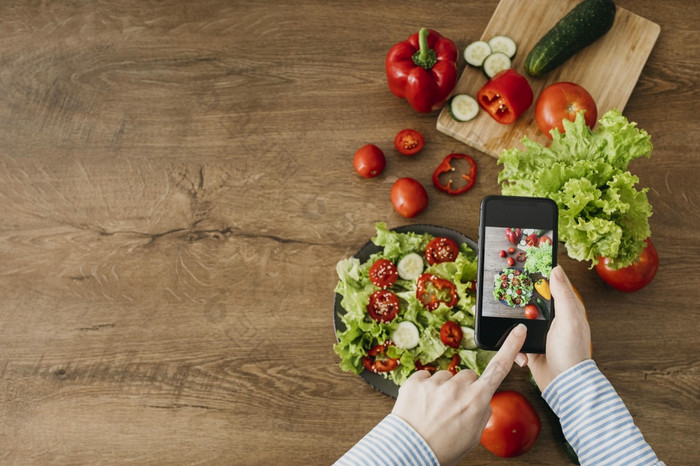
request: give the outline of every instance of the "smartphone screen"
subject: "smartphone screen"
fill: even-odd
[[[549,291],[549,279],[552,268],[556,265],[558,212],[556,204],[551,199],[542,198],[499,196],[488,196],[481,203],[479,235],[479,262],[477,285],[475,339],[480,348],[492,350],[499,349],[510,330],[519,323],[523,323],[528,327],[527,338],[521,351],[533,353],[545,353],[547,332],[554,315],[554,304]]]

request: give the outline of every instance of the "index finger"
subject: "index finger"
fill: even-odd
[[[512,368],[513,362],[520,351],[526,338],[527,329],[524,324],[518,324],[510,333],[497,353],[491,360],[481,376],[475,383],[483,387],[484,391],[490,398],[498,388]]]

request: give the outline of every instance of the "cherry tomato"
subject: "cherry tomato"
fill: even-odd
[[[535,305],[531,304],[527,304],[524,309],[524,314],[527,319],[537,319],[539,316],[539,311]]]
[[[452,321],[446,321],[442,326],[440,332],[440,337],[442,342],[446,345],[453,348],[458,348],[460,344],[463,337],[463,333],[460,326],[456,322]]]
[[[511,267],[515,265],[515,261],[512,257],[508,257],[507,261],[507,265]]]
[[[387,259],[379,259],[373,263],[369,271],[369,276],[371,283],[380,288],[388,288],[394,284],[398,278],[398,273],[397,268],[394,263]]]
[[[659,259],[657,251],[650,239],[646,238],[647,245],[638,258],[629,266],[616,270],[611,269],[608,265],[609,259],[601,257],[595,267],[597,273],[604,281],[617,290],[624,292],[631,292],[639,290],[648,285],[654,278],[658,269]]]
[[[480,442],[486,448],[497,456],[506,458],[522,455],[531,449],[539,435],[541,428],[541,421],[536,411],[530,402],[520,393],[513,391],[502,391],[494,394],[490,403],[492,413],[482,433]]]
[[[459,247],[456,242],[449,238],[443,237],[437,237],[430,241],[426,247],[425,252],[426,259],[430,265],[446,262],[454,262],[458,256],[459,252]]]
[[[508,252],[510,254],[514,254],[516,250],[517,249],[513,247],[509,247]]]
[[[522,251],[517,254],[516,259],[519,262],[525,262],[527,258],[527,254],[524,252]]]
[[[394,142],[395,148],[402,154],[406,156],[412,156],[421,151],[424,146],[424,138],[420,132],[412,129],[402,129],[396,136]]]
[[[540,246],[544,244],[552,244],[552,239],[548,236],[543,236],[539,238],[538,246]]]
[[[399,300],[395,293],[387,290],[378,290],[371,294],[369,300],[367,307],[367,311],[371,318],[378,322],[386,323],[392,321],[397,315],[400,309]]]
[[[408,218],[414,217],[424,210],[428,204],[428,196],[424,187],[416,180],[412,178],[405,177],[397,180],[393,185],[391,191],[391,201],[396,211],[401,215]]]
[[[499,254],[501,258],[503,258],[507,257],[507,254],[505,250],[500,250]]]
[[[595,125],[597,120],[597,108],[594,99],[584,88],[577,84],[570,82],[560,82],[549,85],[542,91],[537,101],[535,109],[535,117],[538,127],[551,139],[550,129],[556,128],[564,134],[563,119],[574,121],[577,113],[582,110],[586,110],[584,114],[586,125],[592,129]]]
[[[385,167],[386,161],[384,154],[378,147],[372,144],[367,144],[358,149],[354,156],[354,167],[358,174],[365,178],[371,178],[375,177],[381,173]]]

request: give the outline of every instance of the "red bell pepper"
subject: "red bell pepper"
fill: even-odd
[[[505,235],[509,242],[516,245],[518,244],[522,236],[522,229],[520,228],[506,228],[505,231]],[[512,254],[514,251],[512,252],[508,251]]]
[[[425,273],[420,276],[417,281],[416,297],[427,310],[432,311],[438,308],[441,303],[445,303],[450,308],[455,306],[458,301],[458,297],[455,285],[451,281],[441,278],[429,273]]]
[[[477,94],[477,100],[480,106],[493,118],[499,123],[504,124],[511,124],[524,112],[529,108],[533,101],[533,92],[526,78],[522,76],[511,68],[509,68],[498,73],[481,88]]]
[[[434,186],[438,189],[453,195],[464,193],[473,187],[475,182],[477,169],[475,161],[469,156],[465,154],[449,154],[434,171],[432,179]],[[464,160],[469,164],[469,168],[468,172],[459,175],[465,182],[456,188],[452,187],[453,178],[449,178],[444,185],[441,181],[439,176],[456,170],[451,161],[456,159]]]
[[[368,351],[367,355],[361,359],[366,370],[376,373],[383,372],[388,372],[396,368],[399,364],[399,360],[395,358],[390,358],[386,357],[386,350],[391,343],[389,341],[382,343],[375,346]]]
[[[454,89],[457,79],[457,65],[458,53],[454,42],[431,29],[422,28],[418,33],[412,35],[405,41],[395,44],[388,52],[385,63],[388,83],[391,91],[399,98],[405,98],[414,109],[421,113],[429,113],[442,107]]]

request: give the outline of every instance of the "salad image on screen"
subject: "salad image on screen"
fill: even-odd
[[[484,254],[484,300],[482,314],[487,317],[541,319],[550,319],[551,311],[551,294],[549,290],[549,279],[552,268],[552,230],[546,230],[519,228],[486,227],[485,231]],[[491,293],[487,287],[492,287]]]

